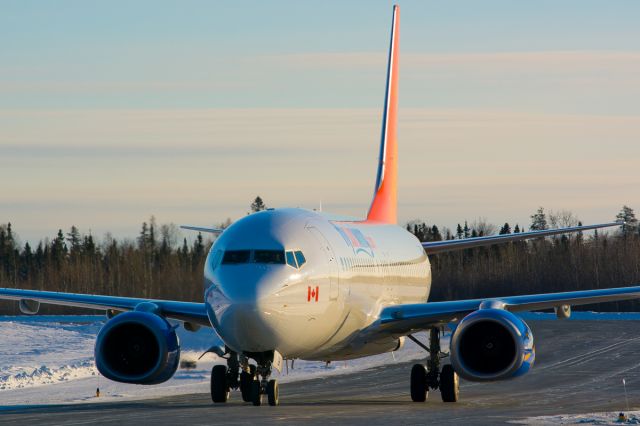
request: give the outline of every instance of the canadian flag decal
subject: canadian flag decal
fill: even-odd
[[[317,285],[314,290],[311,286],[308,286],[308,296],[307,301],[309,302],[312,300],[316,300],[314,301],[318,302],[319,294],[319,288]]]

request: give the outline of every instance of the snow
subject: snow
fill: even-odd
[[[510,422],[514,424],[535,425],[611,425],[640,424],[640,411],[632,411],[624,413],[627,419],[623,420],[618,420],[619,412],[607,412],[591,413],[568,415],[564,415],[542,416],[532,417],[520,420],[514,420]]]
[[[16,317],[0,317],[0,409],[10,409],[18,406],[143,399],[180,394],[209,392],[210,371],[213,365],[226,362],[210,352],[198,361],[198,357],[209,347],[213,334],[212,329],[204,328],[195,333],[186,332],[182,327],[177,328],[181,344],[181,360],[197,361],[194,369],[179,368],[173,378],[163,384],[150,386],[117,383],[101,377],[94,365],[93,352],[96,336],[105,321],[104,316],[20,316]],[[279,373],[275,370],[273,376],[282,383],[340,374],[347,374],[374,367],[426,358],[425,352],[407,339],[405,346],[399,351],[346,362],[326,363],[296,360],[293,369]],[[423,342],[429,342],[426,333],[420,333],[416,336]],[[443,347],[448,347],[448,337],[444,336]],[[100,398],[96,397],[96,388],[100,388]]]
[[[640,320],[640,312],[604,312],[582,311],[572,311],[571,316],[568,320],[626,320]],[[518,314],[523,320],[557,320],[555,313],[539,312],[523,312]]]

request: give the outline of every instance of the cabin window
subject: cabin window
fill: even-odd
[[[222,264],[239,264],[248,263],[250,259],[250,250],[229,250],[225,251],[222,262]]]
[[[255,250],[254,255],[254,263],[271,264],[285,264],[285,255],[284,251],[276,250]]]

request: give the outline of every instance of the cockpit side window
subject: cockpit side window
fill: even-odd
[[[239,264],[248,263],[250,260],[250,256],[251,250],[229,250],[224,252],[223,261],[222,259],[222,264]]]
[[[302,252],[300,251],[295,251],[295,257],[297,261],[298,267],[302,267],[306,261],[306,260]]]
[[[292,251],[287,251],[286,254],[286,261],[289,266],[293,266],[292,267],[297,269],[298,266],[297,265],[294,254]]]
[[[255,250],[254,255],[254,263],[275,264],[285,264],[285,256],[284,251],[276,250]]]
[[[214,270],[216,269],[219,264],[223,254],[222,250],[216,250],[216,251],[212,258],[211,264],[211,268]]]

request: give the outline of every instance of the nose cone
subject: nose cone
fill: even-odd
[[[219,319],[221,336],[227,345],[236,351],[257,352],[262,352],[276,349],[277,343],[277,337],[275,323],[271,312],[263,308],[258,304],[232,304],[222,313]]]
[[[278,297],[277,292],[281,289],[284,282],[283,271],[284,267],[279,265],[252,265],[221,267],[216,288],[208,298],[219,334],[228,346],[236,351],[261,352],[275,349],[277,345],[277,328],[278,316],[276,310]]]

